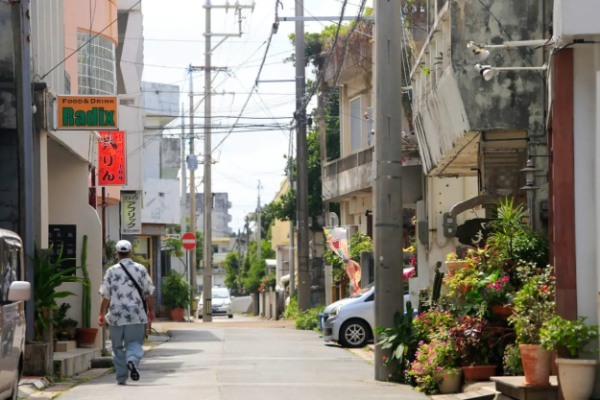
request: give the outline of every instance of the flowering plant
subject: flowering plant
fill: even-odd
[[[417,337],[426,341],[430,341],[435,333],[441,330],[446,330],[454,324],[454,317],[448,312],[443,312],[434,310],[430,310],[420,314],[413,319],[413,324]]]
[[[419,346],[415,354],[415,359],[411,365],[408,375],[414,378],[417,385],[417,389],[428,394],[433,394],[439,392],[439,385],[442,379],[440,374],[445,371],[454,373],[458,373],[458,355],[456,349],[456,345],[450,335],[445,331],[440,331],[436,335],[429,343],[419,342]]]
[[[481,281],[482,296],[487,301],[489,305],[500,304],[510,304],[512,301],[512,293],[514,292],[514,288],[511,283],[509,275],[502,274],[500,270],[497,270]]]
[[[525,282],[519,291],[517,291],[513,298],[514,310],[513,314],[508,318],[509,323],[514,327],[518,343],[523,344],[540,344],[540,331],[544,323],[553,318],[556,314],[555,297],[555,278],[553,274],[553,269],[550,265],[542,269],[536,267],[534,263],[522,267],[520,271],[521,275],[526,278]]]

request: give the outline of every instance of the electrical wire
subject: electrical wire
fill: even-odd
[[[260,77],[262,70],[262,66],[260,67],[254,82],[254,84],[247,98],[238,115],[239,116],[229,133],[211,150],[211,154],[222,145],[229,136],[237,124],[241,116],[244,112],[252,96],[252,94],[257,88]],[[273,36],[275,32],[271,29],[265,50],[265,55],[262,60],[264,60],[270,48]],[[275,21],[278,21],[278,5],[280,4],[280,0],[275,0]]]
[[[63,64],[74,55],[78,53],[82,49],[89,44],[118,21],[118,16],[104,28],[98,32],[85,42],[81,45],[74,51],[64,58],[43,75],[41,76],[40,80],[42,80],[57,68]],[[134,4],[127,9],[126,12],[130,11],[142,2],[142,0],[137,0]]]

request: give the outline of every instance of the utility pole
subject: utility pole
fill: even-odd
[[[290,221],[289,246],[289,263],[290,285],[290,297],[294,294],[296,290],[295,279],[295,233],[294,225],[293,221]],[[288,166],[288,171],[290,190],[293,190],[293,178],[292,163],[290,158]]]
[[[403,67],[401,60],[402,33],[401,15],[402,1],[375,0],[375,85],[376,89],[375,110],[375,166],[374,208],[375,220],[374,239],[375,261],[375,326],[385,328],[394,326],[394,313],[403,311],[403,302],[402,275],[403,270],[402,237],[403,196],[402,185],[402,142],[401,138],[403,114],[401,96],[401,80],[396,78]],[[375,380],[386,381],[398,370],[395,362],[385,366],[383,360],[384,356],[390,357],[390,350],[383,350],[380,345],[375,345]]]
[[[259,261],[262,259],[261,252],[261,239],[262,241],[261,234],[261,209],[260,196],[261,184],[259,179],[258,184],[258,198],[256,214],[257,214],[257,257]]]
[[[211,88],[212,52],[229,37],[241,37],[242,33],[242,19],[241,10],[245,8],[254,8],[254,4],[250,5],[241,5],[237,2],[232,6],[228,2],[224,5],[220,6],[212,5],[211,0],[206,0],[204,7],[205,11],[205,65],[204,69],[205,75],[205,100],[204,157],[204,262],[203,285],[203,299],[204,303],[203,316],[203,322],[212,322],[212,220],[212,207],[213,203],[211,183],[211,168],[212,162],[211,155],[212,151],[211,140]],[[211,8],[221,8],[227,10],[232,7],[239,16],[239,32],[236,34],[227,33],[219,34],[211,32]],[[223,39],[212,48],[212,36],[219,36]]]
[[[181,170],[181,192],[180,207],[181,211],[180,218],[180,235],[183,235],[187,230],[186,218],[186,214],[184,211],[186,208],[186,203],[187,181],[185,149],[185,134],[184,109],[184,103],[182,103],[181,108],[182,112],[181,113],[182,128],[181,135],[180,148],[181,146],[180,152],[181,162],[180,166]]]
[[[310,285],[308,247],[308,177],[307,156],[305,86],[305,75],[306,61],[304,37],[304,0],[296,0],[295,9],[295,15],[298,19],[295,24],[296,84],[296,111],[295,115],[297,130],[297,167],[298,177],[296,202],[297,200],[297,213],[298,239],[297,243],[298,269],[298,306],[301,311],[307,310],[311,306],[310,297]]]
[[[204,245],[203,296],[204,303],[203,318],[203,322],[212,322],[212,224],[212,217],[211,156],[212,147],[211,142],[211,67],[211,0],[206,0],[205,11],[205,75],[205,117],[204,140]]]
[[[30,65],[31,60],[30,43],[30,0],[22,0],[18,2],[10,2],[15,53],[17,110],[17,127],[19,138],[19,150],[20,158],[19,168],[20,172],[19,181],[21,186],[19,197],[19,233],[23,240],[26,280],[30,282],[33,291],[35,277],[33,266],[34,242],[40,239],[38,230],[36,230],[34,201],[35,177],[33,156],[34,152],[33,111],[32,87]],[[34,312],[34,297],[26,303],[26,335],[29,340],[33,340]]]
[[[194,120],[193,97],[193,73],[195,69],[191,64],[189,67],[189,104],[190,110],[189,121],[190,125],[189,132],[189,146],[188,167],[190,171],[190,185],[189,190],[190,202],[190,231],[196,236],[196,200],[195,171],[198,165],[194,147]],[[190,255],[188,265],[190,276],[190,284],[194,290],[197,290],[196,267],[196,250],[195,248],[190,251]]]

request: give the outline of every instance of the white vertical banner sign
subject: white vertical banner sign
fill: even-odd
[[[141,215],[142,209],[141,192],[137,191],[121,191],[121,234],[127,235],[130,234],[141,234],[142,230]]]

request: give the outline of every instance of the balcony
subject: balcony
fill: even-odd
[[[538,0],[507,0],[487,6],[483,3],[460,0],[449,2],[438,1],[437,11],[428,36],[411,69],[413,121],[425,172],[434,176],[470,176],[484,170],[486,151],[516,153],[526,151],[524,144],[532,136],[544,134],[545,78],[544,71],[516,71],[502,72],[489,81],[484,80],[473,66],[479,61],[466,45],[471,40],[478,43],[501,44],[507,41],[541,39],[547,36],[543,21],[551,9]],[[544,62],[544,50],[537,48],[518,48],[514,49],[494,49],[484,63],[497,67],[522,67],[541,66]],[[489,140],[486,147],[484,136]]]
[[[322,185],[324,199],[328,201],[339,201],[345,199],[349,199],[352,195],[362,191],[370,191],[373,183],[374,172],[373,169],[373,146],[364,150],[336,160],[326,163],[323,168]]]

